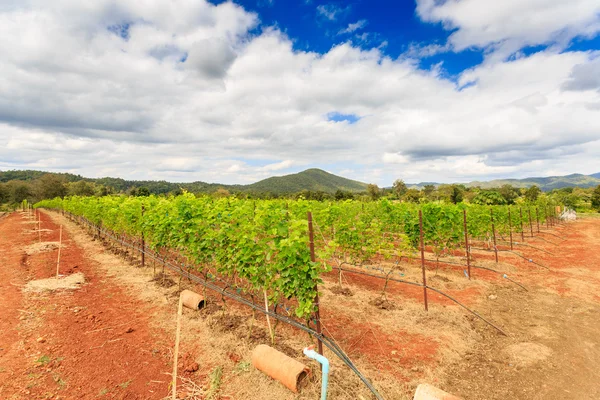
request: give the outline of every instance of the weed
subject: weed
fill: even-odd
[[[50,361],[51,360],[49,356],[47,355],[43,355],[38,359],[34,362],[42,366],[48,364]]]
[[[221,385],[222,374],[223,370],[221,366],[216,366],[211,372],[209,377],[210,379],[210,387],[208,392],[205,399],[210,400],[215,399],[217,395]]]
[[[124,389],[125,389],[131,384],[132,380],[128,380],[128,381],[122,383],[118,385],[120,387]]]
[[[242,360],[235,366],[234,370],[234,374],[235,373],[249,372],[251,363],[248,361]]]
[[[108,388],[104,388],[100,389],[100,390],[97,396],[97,397],[104,396],[107,394],[108,394],[109,390]]]
[[[53,375],[53,379],[58,386],[62,389],[66,384],[66,382],[62,379],[60,375],[56,374],[57,375]]]

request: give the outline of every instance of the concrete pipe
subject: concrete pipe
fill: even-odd
[[[297,394],[302,382],[310,373],[310,369],[305,365],[298,361],[266,345],[261,344],[256,347],[252,354],[252,365],[256,368],[272,378],[280,382],[286,387]]]
[[[416,390],[413,400],[462,400],[462,399],[439,389],[438,388],[428,384],[419,384]]]
[[[194,310],[198,310],[203,308],[205,304],[204,298],[200,295],[196,293],[189,290],[185,290],[181,292],[182,303],[186,307]]]

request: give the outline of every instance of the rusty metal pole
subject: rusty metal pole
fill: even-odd
[[[509,225],[510,243],[510,247],[512,251],[513,249],[513,241],[512,230],[512,226],[511,213],[510,206],[508,206],[508,217]]]
[[[539,210],[537,206],[536,209],[536,217],[537,229],[537,233],[540,233],[540,227],[539,214]]]
[[[425,310],[428,311],[427,287],[425,267],[424,244],[423,223],[422,214],[422,210],[419,210],[419,218],[420,240],[421,261],[422,269],[423,286],[424,296],[424,302]]]
[[[322,335],[322,330],[320,317],[318,287],[319,286],[315,285],[315,289],[316,293],[314,302],[316,308],[315,312],[316,324],[317,333],[319,334],[318,341],[318,350],[319,354],[323,355],[323,344],[320,336]],[[307,214],[309,234],[309,242],[310,254],[311,262],[316,262],[314,247],[314,238],[313,225],[312,212],[308,211]]]
[[[534,235],[533,232],[533,228],[531,216],[531,210],[532,209],[528,208],[528,213],[530,228],[531,237],[535,236]]]
[[[464,209],[463,212],[463,221],[464,229],[465,243],[466,255],[468,274],[468,278],[470,281],[471,277],[471,272],[470,257],[469,244],[468,237],[467,220],[467,216],[466,209]]]
[[[141,236],[141,266],[145,268],[145,240],[143,227],[142,225]],[[142,205],[141,208],[142,224],[143,220],[145,209],[144,205]]]
[[[524,242],[524,235],[523,220],[522,209],[521,207],[519,208],[520,214],[520,220],[521,230],[522,242]]]
[[[495,260],[497,264],[498,262],[498,254],[496,238],[495,227],[494,221],[493,210],[494,209],[490,208],[491,221],[493,238],[495,255]]]

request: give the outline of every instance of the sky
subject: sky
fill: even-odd
[[[410,183],[423,181],[450,182],[600,172],[600,2],[596,0],[356,0],[352,1],[274,0],[207,1],[203,0],[97,0],[85,3],[79,0],[0,0],[0,170],[33,169],[80,174],[89,177],[109,176],[143,180],[196,181],[248,184],[267,177],[317,168],[357,180],[389,187],[396,178]]]

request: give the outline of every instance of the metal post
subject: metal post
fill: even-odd
[[[539,214],[539,210],[537,206],[536,209],[536,217],[537,229],[537,233],[540,233],[540,229]]]
[[[424,246],[423,227],[422,212],[423,211],[419,210],[419,218],[420,240],[421,261],[422,269],[423,285],[425,310],[428,311],[427,289],[426,276],[425,267]]]
[[[492,227],[492,231],[494,244],[495,258],[496,263],[498,263],[498,254],[496,238],[495,227],[494,221],[493,210],[494,209],[490,208],[491,221]]]
[[[145,268],[145,240],[143,227],[142,225],[141,236],[141,266]],[[145,209],[144,205],[142,205],[141,208],[142,224],[143,220]]]
[[[471,272],[470,257],[469,244],[468,237],[467,220],[467,216],[466,209],[464,209],[463,212],[463,220],[464,230],[465,242],[466,256],[468,272],[468,277],[470,281],[471,278]]]
[[[533,234],[533,228],[531,216],[531,210],[532,209],[528,208],[528,213],[530,228],[531,237],[535,236]]]
[[[311,261],[315,262],[316,260],[314,248],[314,237],[313,226],[312,213],[309,211],[307,214],[309,234],[309,244]],[[322,335],[322,330],[320,317],[318,287],[319,286],[315,285],[315,289],[316,293],[314,302],[316,308],[315,313],[317,334]],[[318,340],[318,350],[319,354],[323,355],[323,344],[319,335]]]
[[[512,230],[512,226],[511,213],[510,206],[508,206],[508,216],[509,224],[510,242],[510,247],[512,251],[513,249],[513,241]]]
[[[521,207],[519,208],[520,214],[520,220],[521,230],[522,242],[524,242],[524,235],[523,220],[522,209]]]

